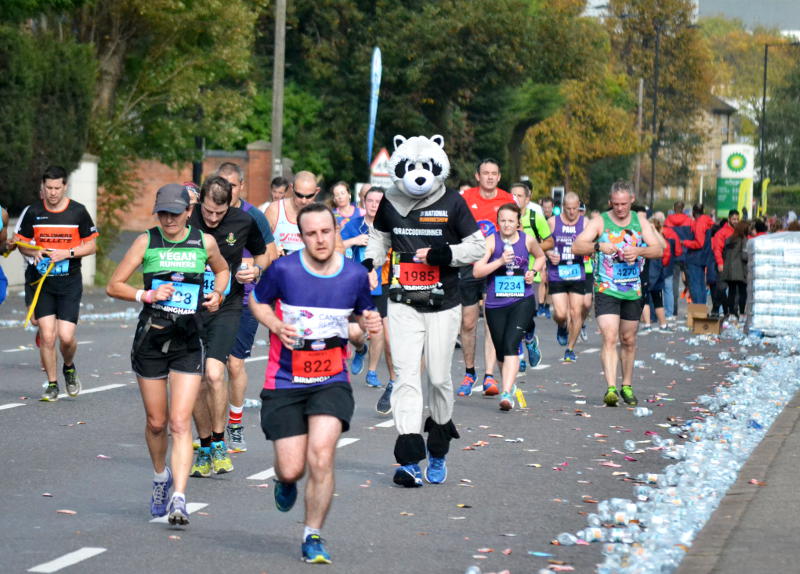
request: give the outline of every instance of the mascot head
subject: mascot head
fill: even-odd
[[[394,138],[394,151],[390,158],[391,178],[398,189],[411,198],[420,199],[428,196],[443,188],[450,169],[449,161],[443,149],[444,141],[442,135],[435,135],[430,138],[418,136],[407,139],[397,134]]]

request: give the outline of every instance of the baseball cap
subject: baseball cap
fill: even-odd
[[[153,213],[164,212],[175,214],[183,213],[188,207],[190,202],[188,192],[183,185],[174,183],[163,186],[157,191],[156,200]]]

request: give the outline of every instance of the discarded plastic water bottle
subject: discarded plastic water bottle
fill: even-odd
[[[653,414],[652,410],[646,407],[637,407],[633,409],[633,415],[637,417],[642,417],[649,416]]]
[[[626,440],[624,443],[624,447],[626,451],[631,452],[637,450],[637,449],[635,441],[631,440]]]
[[[259,399],[254,399],[246,398],[243,405],[244,408],[260,408],[261,406],[261,400]]]
[[[597,527],[589,527],[577,532],[578,538],[582,539],[587,542],[603,541],[605,536],[604,529]]]
[[[481,574],[481,569],[476,565],[472,565],[468,567],[464,573],[465,574]]]
[[[514,250],[513,245],[508,241],[504,241],[504,245],[503,249],[504,253],[509,252],[513,254]],[[505,263],[506,271],[506,275],[513,275],[514,269],[514,263]]]
[[[572,534],[567,532],[563,532],[556,537],[558,543],[563,546],[569,546],[577,544],[577,537]]]

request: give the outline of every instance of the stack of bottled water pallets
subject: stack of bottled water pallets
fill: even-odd
[[[800,232],[783,232],[774,234],[760,236],[749,240],[747,245],[748,261],[747,329],[749,333],[775,336],[800,333]]]

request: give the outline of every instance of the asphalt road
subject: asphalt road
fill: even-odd
[[[602,403],[603,384],[599,358],[599,338],[590,319],[590,341],[578,345],[578,363],[562,364],[552,321],[538,320],[544,358],[542,366],[519,377],[529,409],[500,413],[496,399],[458,398],[454,417],[463,438],[454,442],[448,460],[449,475],[446,484],[407,490],[392,485],[394,432],[391,419],[374,413],[380,391],[364,386],[364,373],[353,378],[357,406],[351,429],[337,453],[336,497],[323,532],[334,562],[326,571],[354,573],[462,573],[471,564],[478,564],[484,572],[535,572],[557,561],[588,574],[603,559],[600,545],[556,546],[549,544],[562,531],[574,532],[586,526],[586,514],[595,511],[597,501],[613,497],[631,498],[635,475],[658,472],[669,463],[652,447],[650,430],[666,436],[668,425],[696,416],[694,398],[711,390],[733,368],[717,359],[720,350],[736,351],[733,342],[687,346],[688,330],[640,335],[635,385],[641,405],[654,409],[654,415],[637,419],[628,408],[606,408]],[[76,363],[85,389],[79,397],[46,404],[37,400],[44,380],[31,333],[16,327],[0,328],[0,424],[4,438],[0,511],[2,572],[142,573],[167,571],[261,573],[301,572],[316,568],[299,563],[303,513],[301,502],[287,515],[276,511],[272,499],[272,450],[259,429],[258,409],[245,409],[247,452],[233,456],[235,472],[207,479],[190,479],[188,494],[192,515],[189,527],[176,530],[150,519],[149,504],[152,470],[143,437],[144,415],[128,356],[136,319],[118,316],[133,305],[112,301],[99,291],[86,293]],[[249,368],[249,397],[257,397],[266,363],[265,331],[262,326]],[[22,319],[22,298],[13,292],[0,310],[0,321]],[[651,357],[657,351],[695,368],[687,372]],[[457,385],[464,373],[459,350],[452,371]],[[638,441],[639,452],[623,453],[627,439]],[[103,319],[102,313],[118,313],[117,319]],[[691,362],[687,357],[696,352],[702,357]]]

